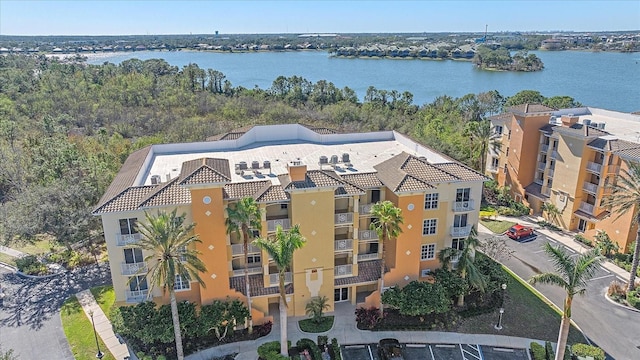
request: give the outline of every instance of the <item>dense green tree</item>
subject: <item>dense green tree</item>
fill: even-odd
[[[546,99],[540,92],[532,90],[523,90],[510,97],[508,97],[504,105],[505,109],[512,106],[523,104],[540,104]]]
[[[432,313],[439,314],[448,312],[450,310],[451,302],[443,285],[439,282],[433,283],[416,281],[413,281],[401,289],[397,287],[393,287],[385,291],[382,297],[382,302],[398,310],[400,314],[410,316],[424,316]]]

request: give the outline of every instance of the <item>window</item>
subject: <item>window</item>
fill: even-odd
[[[508,140],[512,139],[511,138],[511,130],[508,130]]]
[[[509,156],[509,147],[507,147],[506,150],[505,155],[508,156]]]
[[[438,193],[434,193],[430,194],[425,194],[425,203],[424,208],[427,209],[437,209],[438,205],[438,201],[439,195]]]
[[[458,250],[463,250],[464,248],[464,243],[465,239],[463,238],[456,238],[452,239],[452,245],[451,247]]]
[[[137,219],[135,218],[131,218],[127,219],[119,219],[120,230],[120,234],[125,235],[134,234],[138,233],[137,224]]]
[[[186,262],[186,255],[187,250],[186,246],[182,246],[178,248],[178,252],[180,261],[185,262]]]
[[[140,248],[131,248],[127,249],[124,249],[125,263],[128,264],[140,263],[144,262],[144,259],[142,253],[142,249]]]
[[[376,203],[380,201],[380,190],[371,190],[371,203]]]
[[[504,173],[506,174],[508,170],[507,164],[505,164],[503,170]]]
[[[130,278],[129,282],[129,287],[130,291],[143,291],[148,290],[148,286],[146,276],[144,275],[137,275],[139,276],[134,276]]]
[[[457,189],[456,194],[456,202],[470,201],[470,188],[463,188],[461,189]]]
[[[494,157],[492,159],[491,166],[492,168],[497,169],[499,166],[499,159]]]
[[[174,286],[174,290],[189,290],[190,288],[190,282],[189,282],[187,277],[179,276],[181,275],[176,275]]]
[[[437,228],[437,219],[427,219],[423,221],[423,235],[431,235],[436,234]]]
[[[256,238],[260,237],[260,230],[254,229],[250,229],[250,235],[252,238]]]
[[[498,135],[502,135],[503,133],[503,127],[500,125],[496,125],[494,128],[494,133]]]
[[[248,255],[247,258],[247,263],[249,264],[253,264],[260,263],[261,261],[261,256],[259,255]]]
[[[468,215],[466,214],[462,214],[458,215],[455,215],[454,217],[454,221],[453,226],[456,227],[466,227],[467,225]]]
[[[557,150],[558,146],[558,142],[557,140],[553,140],[553,144],[552,148],[554,151]]]
[[[284,203],[282,204],[280,204],[280,208],[283,210],[288,209],[288,204]]]
[[[348,298],[349,288],[338,288],[334,289],[334,301],[336,302],[340,302],[349,300]]]
[[[421,246],[421,261],[424,261],[431,260],[435,259],[436,249],[436,244],[425,244]]]

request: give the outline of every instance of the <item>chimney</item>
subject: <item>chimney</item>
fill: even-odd
[[[579,119],[579,117],[572,114],[567,114],[569,115],[562,115],[561,119],[562,123],[562,125],[568,127],[572,125],[577,123]]]
[[[294,160],[288,163],[287,167],[288,169],[290,179],[292,182],[297,181],[304,181],[306,178],[307,166],[301,162],[303,161],[299,160]]]

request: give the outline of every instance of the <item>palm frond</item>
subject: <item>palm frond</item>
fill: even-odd
[[[533,276],[529,281],[530,285],[535,285],[538,283],[555,285],[562,288],[567,289],[569,285],[564,278],[556,274],[552,273],[544,273]]]

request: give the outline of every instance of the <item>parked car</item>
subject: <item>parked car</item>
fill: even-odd
[[[383,360],[404,360],[402,353],[402,347],[397,339],[386,338],[380,340],[378,344],[378,351],[379,357]]]
[[[531,227],[518,224],[517,224],[513,226],[506,232],[506,235],[513,239],[519,240],[520,238],[530,236],[534,234],[534,229]]]

